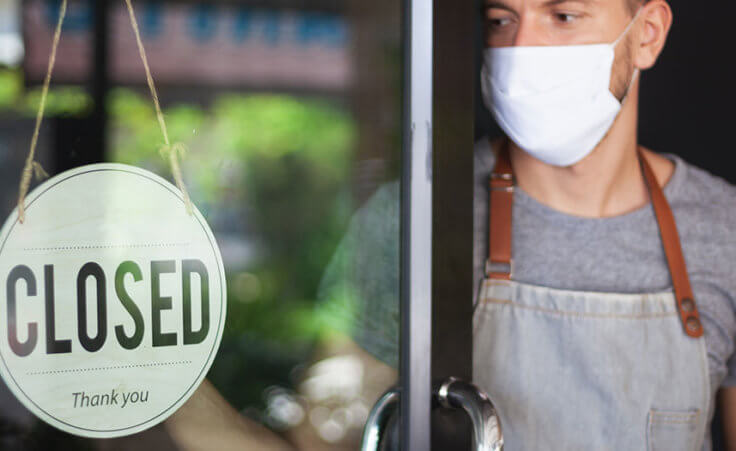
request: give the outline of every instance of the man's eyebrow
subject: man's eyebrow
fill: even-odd
[[[544,2],[543,6],[553,6],[565,3],[579,3],[587,5],[588,4],[597,3],[597,0],[548,0]]]
[[[598,3],[598,0],[547,0],[541,5],[545,7],[554,6],[561,4],[568,3],[578,3],[586,5],[596,3]],[[513,11],[513,8],[508,5],[501,0],[487,0],[482,8],[486,10],[488,9],[495,8]]]
[[[492,8],[505,9],[503,10],[513,11],[511,7],[501,1],[495,0],[487,0],[484,5],[482,9],[487,10]]]

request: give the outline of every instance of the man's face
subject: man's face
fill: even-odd
[[[485,0],[484,20],[485,42],[487,47],[572,45],[606,43],[612,43],[618,38],[632,19],[630,0]],[[626,92],[634,69],[632,61],[632,37],[636,31],[636,23],[629,32],[618,44],[610,88],[612,93],[621,100]]]

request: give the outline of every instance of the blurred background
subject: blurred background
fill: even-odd
[[[320,282],[352,215],[382,182],[398,178],[401,136],[401,55],[399,2],[343,0],[211,1],[162,0],[133,2],[172,140],[186,144],[183,172],[190,194],[214,231],[227,269],[228,315],[222,344],[207,379],[244,418],[262,425],[302,449],[355,449],[370,408],[379,395],[396,380],[389,366],[377,367],[371,357],[348,341],[359,307],[345,296],[320,296]],[[117,162],[143,167],[171,180],[169,168],[157,151],[163,143],[124,1],[70,0],[36,158],[52,176],[73,167],[98,162]],[[60,4],[58,0],[0,0],[0,215],[5,219],[15,206],[20,172],[27,153]],[[41,423],[22,407],[0,381],[0,449],[183,449],[162,426],[126,439],[99,441],[71,437]],[[398,310],[398,291],[386,294]]]

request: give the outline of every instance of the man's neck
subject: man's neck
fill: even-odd
[[[569,167],[555,167],[534,158],[510,141],[510,155],[518,185],[535,200],[561,212],[581,217],[608,217],[623,214],[641,207],[650,201],[639,163],[637,139],[637,90],[633,89],[608,134],[594,150],[581,161]],[[647,151],[647,159],[652,165],[660,185],[664,185],[674,171],[674,166],[669,160]]]

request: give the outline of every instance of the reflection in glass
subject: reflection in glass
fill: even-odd
[[[0,383],[0,449],[286,449],[355,450],[371,406],[397,380],[398,348],[398,170],[401,124],[400,5],[384,0],[373,2],[314,0],[306,2],[196,2],[168,0],[159,2],[134,2],[172,141],[182,141],[187,148],[182,171],[191,196],[214,230],[227,271],[228,317],[221,348],[205,383],[189,402],[167,422],[143,433],[116,440],[91,440],[65,435],[34,419]],[[58,1],[49,0],[0,0],[0,42],[26,35],[22,59],[0,59],[0,176],[3,219],[14,207],[18,177],[31,131]],[[93,94],[88,90],[94,67],[95,18],[92,1],[75,0],[71,1],[39,148],[39,160],[52,175],[69,162],[87,164],[99,149],[89,149],[89,124],[96,123]],[[157,153],[162,141],[122,0],[108,3],[108,90],[105,103],[107,153],[98,159],[136,165],[170,178],[169,167]],[[3,45],[0,57],[11,51]]]

